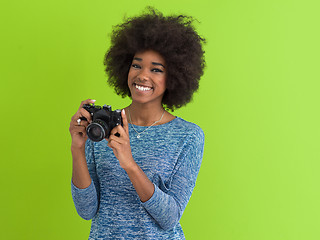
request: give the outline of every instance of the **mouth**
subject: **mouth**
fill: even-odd
[[[140,91],[149,91],[153,89],[152,87],[146,86],[140,84],[134,83],[133,86]]]

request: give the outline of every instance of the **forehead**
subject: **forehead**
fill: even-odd
[[[136,53],[134,56],[134,58],[138,58],[145,62],[156,62],[160,63],[165,64],[165,61],[163,57],[157,52],[153,50],[144,50],[146,51],[141,51]]]

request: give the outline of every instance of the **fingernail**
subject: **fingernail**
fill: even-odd
[[[122,110],[123,114],[125,114],[125,110],[123,108]]]
[[[96,100],[91,99],[93,100],[90,101],[95,102]]]

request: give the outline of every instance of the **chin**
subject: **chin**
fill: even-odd
[[[147,97],[139,96],[133,96],[131,95],[132,102],[138,103],[141,104],[157,104],[162,105],[162,98],[151,99]]]

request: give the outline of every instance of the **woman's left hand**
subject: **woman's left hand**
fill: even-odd
[[[127,118],[124,109],[121,112],[122,121],[123,123],[123,128],[120,124],[112,129],[110,135],[108,139],[106,139],[108,142],[108,146],[113,149],[114,154],[119,161],[120,165],[123,169],[127,169],[134,165],[135,163],[134,158],[133,160],[130,144],[129,131]]]

